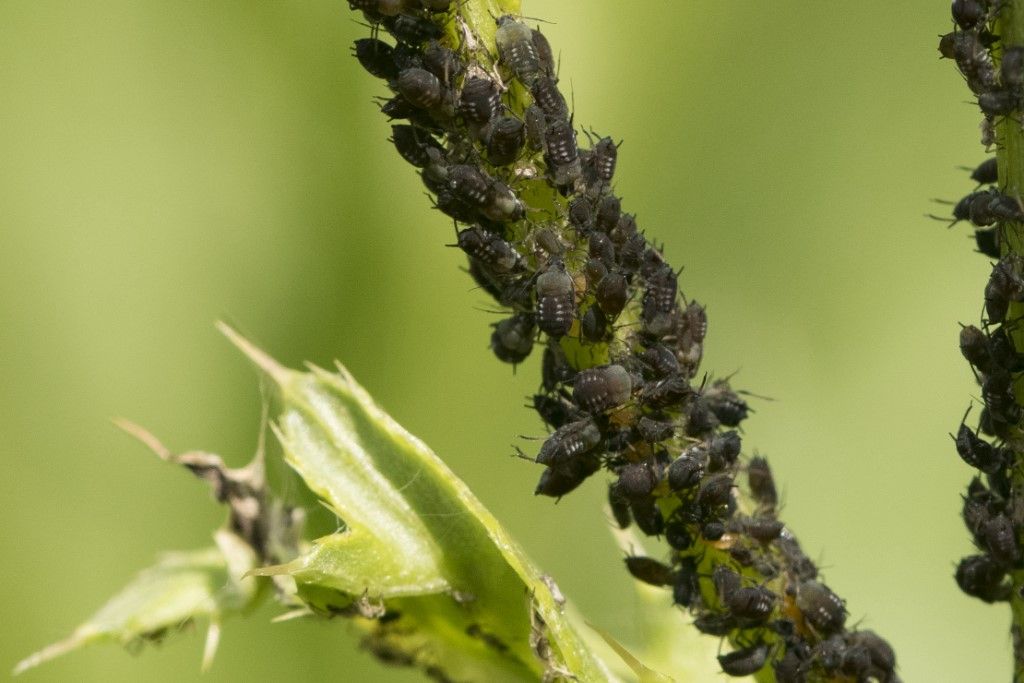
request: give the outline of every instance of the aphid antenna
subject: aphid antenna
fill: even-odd
[[[705,388],[709,379],[709,373],[705,372],[701,380],[700,386],[698,387],[697,391],[702,393]]]
[[[773,397],[757,394],[745,389],[735,390],[736,393],[741,395],[748,396],[762,400],[773,402],[780,400]],[[753,412],[753,409],[749,409]]]
[[[542,437],[523,435],[518,435],[518,437],[524,440],[531,441],[546,440],[546,437]],[[518,447],[513,446],[519,451]],[[528,458],[531,459],[533,458]]]
[[[350,21],[358,26],[370,29],[372,38],[376,38],[379,34],[379,30],[380,24],[374,24],[363,21],[357,18],[351,18]]]
[[[479,312],[485,313],[493,315],[500,315],[507,316],[510,312],[507,310],[490,308],[482,306],[474,306],[473,309]],[[490,323],[491,327],[495,327],[498,323]]]
[[[951,222],[948,217],[943,217],[932,214],[927,214],[927,213],[922,215],[926,216],[925,217],[942,222],[947,223],[947,228],[950,229],[962,220],[954,218]]]
[[[513,448],[515,452],[511,454],[511,457],[517,458],[525,460],[532,462],[536,462],[535,458],[528,456],[522,449],[517,446],[513,445]],[[526,436],[521,438],[527,438]]]

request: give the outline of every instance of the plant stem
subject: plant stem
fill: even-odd
[[[1013,115],[1004,117],[997,124],[997,154],[999,174],[999,186],[1002,193],[1020,200],[1024,195],[1024,127],[1021,121],[1023,114],[1017,112]],[[1012,620],[1011,631],[1014,653],[1014,682],[1024,683],[1024,596],[1024,569],[1010,572],[1012,587],[1010,598]],[[1001,0],[997,30],[1000,39],[995,57],[999,58],[1008,47],[1024,45],[1024,0]],[[1003,222],[1000,227],[1002,235],[1002,253],[1024,253],[1024,224],[1013,222]],[[1017,443],[1011,443],[1015,452],[1016,466],[1012,468],[1012,495],[1019,499],[1024,488],[1024,458],[1020,431],[1015,433]],[[1019,328],[1011,333],[1017,348],[1024,348],[1024,331]],[[1011,318],[1019,318],[1024,312],[1024,304],[1014,303],[1011,307]],[[1024,377],[1015,383],[1015,391],[1019,403],[1024,397]]]

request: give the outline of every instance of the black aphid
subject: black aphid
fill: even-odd
[[[536,462],[554,467],[558,467],[594,449],[601,442],[601,432],[592,419],[582,419],[565,425],[556,430],[543,444],[536,458]]]
[[[738,627],[738,625],[734,617],[727,613],[718,613],[708,612],[697,617],[694,622],[694,626],[703,633],[707,635],[718,636],[725,636]]]
[[[444,148],[435,138],[426,131],[416,126],[408,125],[393,125],[391,140],[402,158],[417,168],[425,168],[432,160],[432,156],[429,150],[436,150],[439,154],[444,154]]]
[[[638,233],[632,233],[620,245],[618,251],[618,263],[626,273],[636,273],[643,262],[643,257],[648,248],[644,236]],[[651,292],[651,286],[645,292],[644,306],[643,311],[644,315],[643,320],[648,325],[661,313],[666,313],[671,310],[672,305],[668,305],[668,310],[663,310],[658,304],[664,305],[664,298],[656,299],[654,311],[651,310],[648,296]],[[659,291],[655,293],[656,298],[660,293],[661,297],[667,296],[669,284],[667,281],[660,281],[652,284]],[[615,236],[614,229],[611,234],[614,242]],[[621,216],[618,225],[623,221]]]
[[[554,79],[545,76],[538,79],[530,88],[530,92],[535,104],[544,115],[546,123],[561,121],[567,122],[569,118],[569,111],[568,106]]]
[[[561,347],[556,343],[549,343],[545,349],[542,364],[542,385],[546,391],[553,392],[562,384],[570,382],[576,376],[576,371],[569,363]]]
[[[826,586],[818,581],[808,580],[798,585],[796,593],[796,605],[802,612],[806,621],[819,633],[823,635],[830,635],[842,630],[847,614],[844,601]]]
[[[712,582],[721,601],[725,603],[729,596],[741,587],[741,579],[739,575],[726,565],[717,565],[712,572]]]
[[[542,69],[547,76],[555,76],[555,68],[554,54],[551,45],[545,36],[536,28],[531,31],[532,40],[541,65]]]
[[[976,230],[974,235],[976,244],[977,251],[983,255],[993,259],[998,259],[1001,254],[1001,239],[999,227]]]
[[[615,490],[618,495],[629,500],[635,500],[647,498],[653,491],[659,481],[659,475],[654,466],[648,460],[636,463],[631,463],[624,466],[619,470],[619,477],[615,484]]]
[[[1021,86],[1024,85],[1024,47],[1020,46],[1013,46],[1004,48],[1000,62],[1000,79],[1003,86],[1010,89],[1019,91]]]
[[[746,624],[762,623],[768,619],[773,612],[776,597],[771,590],[763,586],[756,586],[752,587],[740,587],[722,596],[725,605],[733,615]]]
[[[988,339],[985,333],[973,325],[962,326],[959,338],[959,344],[962,355],[973,366],[982,372],[988,374],[992,368],[992,361],[989,351]]]
[[[760,456],[754,456],[750,461],[747,467],[748,484],[753,498],[763,509],[774,509],[778,503],[778,495],[770,467],[766,459]]]
[[[628,300],[628,283],[622,274],[615,272],[609,272],[598,284],[595,294],[596,302],[608,316],[614,320],[625,307]]]
[[[591,227],[593,219],[593,213],[591,205],[587,199],[580,197],[576,197],[569,202],[568,207],[568,216],[569,222],[577,231],[584,232],[588,231]]]
[[[615,262],[615,246],[607,235],[598,231],[594,231],[590,233],[588,241],[588,252],[591,257],[599,259],[608,268],[613,267]]]
[[[1020,559],[1020,551],[1016,536],[1016,532],[1011,521],[1005,514],[996,515],[984,522],[981,531],[981,535],[985,542],[986,547],[993,560],[1005,566],[1014,566]]]
[[[685,453],[674,460],[668,468],[668,479],[669,487],[674,491],[684,491],[694,488],[699,484],[704,473],[703,463],[689,454]]]
[[[736,431],[732,430],[714,435],[708,448],[709,469],[719,471],[735,463],[739,455],[741,447],[741,439]]]
[[[667,346],[662,344],[655,344],[645,350],[641,355],[641,359],[648,370],[650,375],[655,378],[663,378],[678,373],[680,368],[678,360],[673,350]]]
[[[388,80],[393,80],[398,77],[398,67],[395,62],[394,53],[394,47],[380,40],[373,38],[362,38],[354,41],[354,53],[361,66],[373,76]]]
[[[671,312],[675,305],[678,285],[676,272],[667,264],[663,264],[648,278],[642,301],[643,307],[643,315],[645,320],[651,320],[658,314]],[[624,262],[623,267],[629,267]],[[632,244],[628,240],[627,245]]]
[[[768,543],[775,540],[781,535],[784,525],[782,522],[772,517],[758,516],[745,519],[743,527],[745,532],[752,538],[762,543]]]
[[[519,156],[525,142],[526,135],[524,123],[514,116],[507,115],[498,117],[491,122],[486,139],[487,159],[493,166],[503,166],[514,162]]]
[[[630,375],[621,365],[613,364],[580,371],[575,378],[573,388],[573,397],[576,403],[587,412],[600,413],[620,405],[629,400],[632,390],[632,383]]]
[[[491,338],[491,348],[500,361],[515,364],[520,363],[528,357],[533,348],[533,339],[536,334],[532,314],[519,314],[496,323]]]
[[[987,473],[994,473],[1006,465],[1007,454],[1003,449],[995,447],[982,439],[965,424],[961,423],[960,427],[954,439],[957,452],[964,461],[969,465]]]
[[[593,147],[591,156],[588,165],[596,180],[603,184],[607,184],[611,182],[616,168],[618,147],[610,137],[603,137]]]
[[[498,28],[495,37],[500,59],[522,83],[529,87],[544,73],[545,68],[534,41],[533,32],[529,27],[509,16],[503,16],[497,20]]]
[[[972,31],[962,31],[953,33],[951,53],[972,92],[979,95],[990,91],[997,87],[998,79],[991,55],[981,39],[979,33]]]
[[[401,14],[384,22],[385,28],[400,41],[411,46],[416,46],[428,41],[442,38],[443,34],[442,28],[432,21],[424,17],[419,17],[406,14]]]
[[[856,631],[848,635],[848,639],[852,645],[862,647],[867,650],[874,673],[883,683],[887,683],[895,680],[896,657],[891,645],[871,630]]]
[[[672,568],[650,557],[638,556],[629,556],[625,558],[625,563],[628,570],[636,579],[655,586],[671,586],[675,581],[675,574]]]
[[[990,159],[987,159],[979,164],[971,173],[971,179],[981,185],[989,185],[995,182],[999,179],[998,166],[998,161],[994,156]]]
[[[537,322],[540,329],[554,338],[563,336],[570,331],[575,315],[575,289],[572,277],[566,272],[564,264],[558,260],[538,277],[536,282],[537,304]]]
[[[1006,568],[987,555],[977,555],[963,558],[956,569],[955,578],[958,585],[964,593],[990,603],[1005,601],[1009,600],[1011,588],[1010,584],[1004,581],[1006,574]]]
[[[630,506],[631,511],[638,528],[644,533],[649,536],[656,536],[661,534],[664,529],[664,519],[657,504],[653,498],[648,498],[631,501]]]
[[[817,661],[827,674],[834,674],[838,672],[848,648],[846,643],[842,637],[837,634],[830,637],[820,642],[814,647],[814,651]]]
[[[428,109],[440,103],[442,95],[442,86],[438,78],[425,69],[412,67],[405,69],[400,73],[396,82],[396,87],[399,93],[411,104],[422,109]]]
[[[543,472],[535,490],[535,495],[543,495],[558,498],[572,491],[580,485],[600,468],[600,461],[595,458],[576,458],[560,467],[548,469]]]
[[[985,6],[977,0],[953,0],[951,8],[951,12],[954,20],[959,27],[964,30],[969,30],[985,20],[987,16],[987,11]]]
[[[660,420],[646,416],[642,416],[637,422],[636,427],[639,435],[643,441],[650,443],[656,443],[664,441],[672,437],[675,431],[676,426],[674,422],[670,420]]]
[[[992,366],[990,374],[998,372],[1009,373],[1021,372],[1024,368],[1024,359],[1021,354],[1017,352],[1014,342],[1005,327],[999,327],[990,333],[987,340],[988,344],[988,353],[992,360]]]
[[[393,16],[399,13],[402,9],[400,0],[349,0],[349,5],[351,9],[362,10],[368,21],[375,23],[380,21],[387,16]]]
[[[701,529],[701,536],[708,541],[718,541],[724,536],[727,530],[726,525],[722,522],[715,519],[704,524]]]
[[[621,244],[637,233],[637,226],[634,214],[622,213],[614,227],[610,230],[610,235],[616,243]]]
[[[616,488],[614,484],[610,484],[608,490],[608,502],[614,519],[617,525],[620,529],[625,529],[629,527],[632,522],[632,516],[630,512],[629,501],[617,493]]]
[[[607,318],[599,306],[589,306],[583,315],[580,322],[580,328],[583,338],[588,341],[596,343],[604,341],[609,331]]]
[[[472,75],[465,82],[461,91],[458,106],[459,113],[468,121],[478,124],[485,124],[498,115],[501,108],[500,94],[496,85],[489,79]]]
[[[522,267],[522,258],[516,250],[514,246],[497,235],[474,226],[458,232],[458,246],[470,257],[476,259],[487,267],[489,271],[498,274],[506,274],[514,272]]]
[[[568,121],[558,120],[549,124],[545,131],[545,159],[551,179],[558,187],[565,187],[571,185],[580,175],[580,165],[575,132]]]
[[[549,255],[559,256],[565,253],[565,247],[555,229],[550,227],[543,227],[534,231],[532,236],[535,244],[542,249]]]
[[[533,398],[533,404],[534,408],[543,421],[551,427],[557,429],[568,423],[579,419],[583,417],[572,402],[558,394],[536,394]]]
[[[595,291],[600,282],[608,275],[609,270],[602,260],[595,258],[589,258],[584,265],[584,273],[586,277],[589,290]]]
[[[731,496],[731,490],[734,485],[732,476],[728,474],[718,474],[708,478],[708,479],[702,483],[697,498],[698,503],[704,507],[713,507],[725,505],[728,503]]]
[[[982,384],[982,399],[992,419],[1010,425],[1015,425],[1019,423],[1024,415],[1024,409],[1017,403],[1013,388],[1012,376],[1007,373],[998,373],[986,377]]]
[[[524,121],[526,132],[526,137],[527,145],[531,151],[541,151],[544,147],[544,139],[547,122],[543,112],[537,105],[529,105],[524,112]]]
[[[986,184],[995,184],[998,180],[998,166],[996,157],[991,157],[980,164],[973,170],[970,176],[972,180],[976,181],[979,185]]]
[[[616,226],[621,215],[621,201],[614,195],[609,194],[602,197],[597,206],[597,212],[595,226],[600,230],[606,233],[610,233]]]
[[[718,380],[712,384],[711,389],[705,393],[703,399],[709,408],[724,426],[735,427],[748,416],[749,408],[745,401],[738,396],[730,387],[726,380]]]
[[[693,544],[693,538],[684,522],[678,519],[672,519],[666,524],[665,531],[666,542],[674,549],[680,551],[689,549]],[[689,561],[692,562],[692,557]]]
[[[763,643],[731,652],[727,654],[718,656],[719,663],[725,673],[731,676],[738,677],[748,676],[762,669],[766,664],[769,651],[769,647]]]
[[[1013,90],[1001,89],[984,92],[978,94],[978,104],[983,113],[989,117],[1006,116],[1010,114],[1015,110],[1021,108],[1021,98],[1019,94]]]
[[[657,409],[680,405],[695,394],[686,377],[680,373],[658,381],[645,383],[639,399],[646,406]]]
[[[454,51],[436,41],[432,41],[423,49],[422,56],[423,66],[440,80],[446,86],[450,86],[453,79],[463,71],[463,65],[458,56]]]
[[[990,323],[1000,323],[1005,320],[1010,302],[1024,300],[1024,279],[1020,277],[1019,257],[1008,255],[995,264],[985,288],[985,307]]]
[[[684,607],[690,607],[700,602],[700,592],[699,579],[695,560],[689,556],[681,559],[676,571],[676,576],[673,588],[673,602]],[[666,537],[668,538],[670,532],[666,529]]]

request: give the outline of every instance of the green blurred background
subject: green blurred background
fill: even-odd
[[[204,448],[241,464],[255,448],[260,403],[256,374],[211,326],[228,319],[286,363],[343,361],[389,411],[442,455],[595,623],[630,641],[637,633],[636,601],[600,509],[605,488],[597,480],[559,504],[530,496],[539,470],[508,455],[517,434],[541,435],[538,420],[521,406],[539,377],[536,357],[514,374],[486,348],[492,314],[461,269],[449,222],[429,207],[418,179],[385,142],[390,130],[371,99],[385,91],[349,57],[350,41],[366,33],[343,1],[2,0],[0,6],[0,367],[4,470],[0,490],[3,517],[2,668],[67,632],[162,550],[204,546],[223,514],[193,478],[160,463],[108,423],[120,414],[149,427],[175,449]],[[952,583],[953,562],[971,548],[958,517],[959,494],[969,477],[948,437],[976,390],[957,349],[957,322],[978,319],[987,267],[960,226],[951,231],[923,217],[934,197],[957,199],[972,188],[959,166],[981,162],[977,114],[953,65],[937,60],[936,35],[948,29],[948,1],[700,2],[525,0],[524,12],[553,22],[543,28],[561,55],[562,83],[573,91],[577,123],[624,139],[616,181],[625,203],[683,272],[683,291],[708,305],[711,322],[705,366],[776,402],[756,401],[744,444],[770,456],[785,492],[785,517],[859,622],[891,638],[907,681],[1007,680],[1009,673],[1008,611],[964,598]],[[417,674],[383,669],[359,651],[344,622],[270,624],[270,608],[227,624],[218,661],[204,680],[420,680]],[[197,679],[202,636],[192,633],[133,657],[111,646],[76,653],[25,675],[23,681],[176,681]]]

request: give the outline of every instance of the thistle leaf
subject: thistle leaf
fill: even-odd
[[[66,653],[97,642],[113,642],[132,647],[159,640],[169,633],[201,619],[209,620],[209,629],[203,661],[204,669],[209,667],[217,644],[220,622],[224,617],[251,609],[258,598],[256,579],[241,577],[254,566],[256,557],[250,546],[230,531],[220,530],[215,535],[216,546],[202,550],[164,554],[154,566],[139,573],[137,577],[66,638],[31,655],[14,666],[14,675]]]
[[[286,461],[344,523],[343,530],[319,539],[290,563],[254,570],[259,575],[288,575],[296,581],[299,597],[316,610],[349,614],[367,631],[366,646],[389,660],[420,666],[456,680],[531,680],[570,677],[588,681],[612,680],[610,672],[595,658],[567,614],[561,594],[551,579],[541,574],[466,486],[426,445],[392,420],[342,366],[334,373],[313,366],[307,373],[285,369],[226,325],[219,328],[277,384],[283,405],[274,429],[284,449]]]

